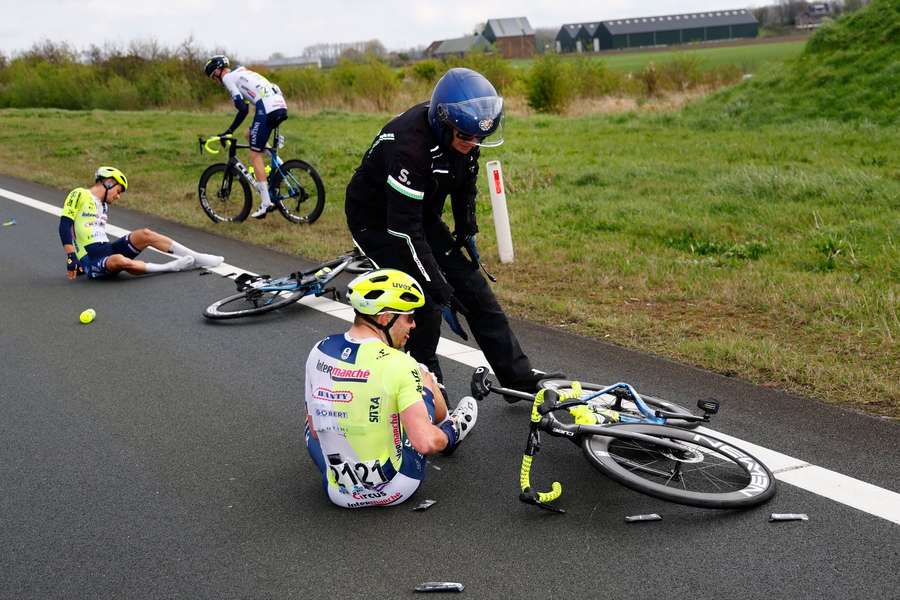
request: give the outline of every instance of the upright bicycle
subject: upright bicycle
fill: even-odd
[[[541,447],[541,432],[567,439],[580,447],[589,462],[608,477],[636,491],[671,502],[705,508],[727,509],[748,508],[767,501],[775,494],[775,480],[770,470],[760,461],[735,445],[707,434],[659,423],[671,419],[683,422],[707,422],[719,409],[718,403],[710,399],[697,402],[703,415],[692,415],[651,407],[643,401],[633,403],[645,422],[624,422],[619,415],[611,415],[608,408],[592,407],[577,382],[569,382],[566,389],[560,393],[555,388],[543,387],[535,396],[497,386],[489,380],[487,368],[481,367],[472,376],[471,393],[479,401],[492,392],[507,396],[524,394],[533,400],[528,439],[520,470],[520,501],[556,512],[565,512],[550,504],[562,494],[562,484],[553,481],[550,492],[539,492],[531,486],[531,463]],[[632,401],[641,398],[635,393]],[[639,419],[631,412],[630,418]]]
[[[263,314],[289,305],[307,296],[317,297],[330,293],[337,297],[337,290],[333,287],[329,287],[329,283],[342,272],[359,274],[373,270],[374,266],[368,258],[355,249],[350,252],[305,271],[300,271],[281,277],[274,278],[268,275],[253,276],[248,274],[242,274],[236,278],[237,293],[226,297],[213,303],[204,310],[204,317],[214,320],[232,319]]]
[[[211,165],[204,171],[199,180],[198,193],[201,206],[210,219],[216,222],[240,222],[245,220],[250,213],[256,181],[252,169],[245,166],[236,155],[238,149],[248,149],[249,145],[237,143],[233,135],[198,138],[200,150],[215,154],[219,152],[215,145],[228,145],[228,162]],[[278,149],[283,146],[284,139],[275,128],[273,138],[275,145],[264,148],[270,154],[270,163],[266,167],[270,199],[285,218],[294,223],[314,223],[322,213],[325,203],[325,190],[320,176],[312,166],[303,160],[295,159],[284,161],[278,156]]]

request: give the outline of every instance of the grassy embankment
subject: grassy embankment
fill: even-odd
[[[485,159],[499,158],[505,165],[517,259],[512,265],[499,265],[485,188],[480,210],[482,252],[500,279],[495,291],[512,314],[752,380],[885,415],[900,416],[898,299],[900,295],[900,245],[897,222],[900,181],[900,137],[896,128],[822,123],[747,128],[696,123],[676,115],[510,118],[506,145],[485,153]],[[124,198],[128,206],[230,236],[314,258],[323,258],[350,247],[342,212],[342,191],[361,155],[387,116],[328,112],[292,116],[284,130],[289,140],[285,156],[300,155],[319,167],[326,182],[329,201],[322,219],[311,227],[289,226],[282,218],[231,226],[208,223],[196,201],[196,179],[212,158],[196,153],[196,133],[219,131],[230,115],[175,112],[71,112],[51,110],[0,110],[0,172],[32,178],[65,189],[84,182],[98,163],[113,163],[128,172],[133,188]]]

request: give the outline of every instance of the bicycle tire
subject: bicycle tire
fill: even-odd
[[[304,287],[288,292],[279,292],[254,289],[246,290],[226,297],[215,302],[207,307],[203,313],[205,317],[214,320],[232,319],[260,315],[281,308],[297,301],[307,294],[308,290]]]
[[[642,398],[650,408],[688,415],[692,415],[691,411],[685,407],[675,403],[655,397],[641,394]],[[540,381],[540,386],[557,391],[571,389],[572,380],[554,379]],[[667,418],[667,425],[683,428],[694,429],[701,423],[697,421],[691,421],[674,418]],[[629,401],[623,401],[623,405],[620,411],[631,416],[639,417],[643,416],[639,411],[634,403]],[[588,382],[579,382],[585,391],[600,391],[609,386]]]
[[[224,163],[217,163],[207,168],[200,177],[198,188],[198,194],[201,207],[210,219],[215,223],[226,222],[240,222],[245,220],[249,214],[252,204],[252,195],[249,185],[241,176],[237,169]],[[234,182],[239,182],[243,197],[242,199],[235,194]],[[211,197],[209,193],[209,185],[212,180],[214,191]],[[227,176],[230,176],[230,185],[228,183]],[[221,173],[221,180],[217,179]]]
[[[703,508],[722,509],[748,508],[768,501],[775,493],[775,480],[770,470],[756,458],[733,445],[708,435],[673,427],[657,425],[621,424],[609,426],[664,439],[674,440],[687,445],[692,451],[680,457],[668,449],[658,447],[651,442],[609,437],[601,434],[584,436],[582,448],[590,463],[610,478],[636,491],[671,502]],[[677,480],[671,469],[677,466],[680,470]]]
[[[284,162],[279,168],[272,171],[272,178],[270,184],[270,192],[271,198],[283,216],[291,222],[312,224],[321,216],[325,203],[325,188],[319,175],[313,167],[304,161],[296,159],[292,159]],[[314,196],[309,193],[312,189],[316,190]]]

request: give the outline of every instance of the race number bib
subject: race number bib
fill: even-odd
[[[343,461],[340,455],[333,454],[328,456],[330,470],[334,480],[339,486],[349,489],[357,487],[373,488],[381,484],[387,483],[389,480],[386,476],[380,463],[377,459],[363,462],[349,462]]]

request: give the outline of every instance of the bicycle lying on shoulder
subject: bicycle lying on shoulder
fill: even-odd
[[[479,401],[492,392],[532,400],[529,435],[520,470],[520,501],[556,512],[565,511],[549,504],[562,495],[562,484],[554,481],[549,492],[539,492],[531,486],[531,470],[533,458],[541,448],[541,432],[557,437],[564,437],[580,447],[588,461],[603,474],[634,490],[666,501],[703,508],[726,509],[748,508],[768,501],[775,493],[775,480],[770,470],[756,458],[729,442],[673,424],[695,425],[708,421],[719,409],[719,403],[713,400],[699,400],[698,406],[704,414],[696,415],[676,404],[640,396],[631,385],[620,383],[606,387],[565,380],[549,380],[541,383],[542,389],[534,395],[497,386],[489,380],[487,367],[479,367],[472,376],[471,393]]]
[[[289,305],[307,296],[317,297],[330,293],[337,299],[338,295],[337,288],[327,286],[336,277],[343,272],[358,274],[373,270],[374,266],[368,258],[356,249],[329,261],[320,264],[306,271],[299,271],[286,276],[274,278],[268,275],[259,275],[241,274],[235,280],[238,292],[213,303],[204,310],[204,316],[212,320],[232,319],[263,314]]]
[[[219,151],[214,145],[228,145],[228,162],[210,165],[201,175],[198,187],[199,200],[204,212],[215,222],[240,222],[245,220],[250,213],[256,182],[252,167],[246,167],[236,155],[237,149],[249,149],[250,145],[237,143],[233,135],[198,138],[200,150],[217,155]],[[285,218],[294,223],[314,223],[322,213],[325,203],[325,190],[320,176],[312,166],[303,160],[295,159],[282,161],[278,155],[278,149],[283,147],[284,139],[275,128],[273,138],[275,146],[265,146],[271,161],[266,167],[270,199]]]

